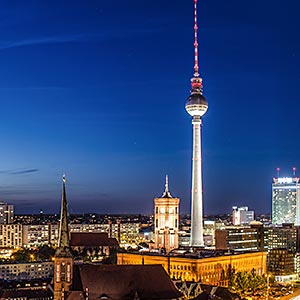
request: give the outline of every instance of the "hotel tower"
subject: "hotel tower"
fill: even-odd
[[[203,94],[202,79],[199,74],[198,55],[198,33],[197,10],[197,0],[194,0],[194,49],[195,53],[194,58],[194,76],[191,80],[192,87],[190,96],[187,99],[185,107],[187,112],[192,116],[193,132],[193,147],[192,170],[191,215],[191,230],[190,247],[200,247],[204,246],[203,235],[203,206],[202,183],[202,171],[201,148],[201,131],[202,121],[201,117],[205,114],[208,108],[208,103]]]

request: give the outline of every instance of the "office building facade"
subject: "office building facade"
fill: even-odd
[[[233,225],[239,225],[250,224],[250,222],[254,221],[254,211],[250,211],[249,212],[248,207],[237,207],[235,206],[231,209],[233,209],[232,214],[232,219]]]
[[[300,185],[298,177],[285,177],[283,178],[273,178],[272,191],[272,223],[278,225],[285,223],[292,223],[296,225],[300,225]]]

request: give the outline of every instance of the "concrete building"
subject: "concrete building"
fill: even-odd
[[[232,219],[233,225],[241,225],[250,224],[253,220],[254,222],[254,211],[249,211],[247,206],[243,207],[239,207],[235,206],[233,207],[232,208]]]
[[[231,227],[226,227],[222,229],[217,229],[215,232],[215,241],[216,241],[215,245],[216,249],[223,249],[239,251],[267,251],[268,232],[268,228],[263,227],[261,223],[260,225],[245,226],[241,227],[240,226],[236,227],[230,226]]]
[[[9,204],[2,202],[0,202],[0,224],[12,224],[14,220],[14,205]]]
[[[276,249],[272,249],[269,251],[268,258],[268,272],[277,278],[278,281],[290,281],[290,279],[294,279],[293,280],[297,279],[295,263],[295,257],[294,253],[291,252],[286,249],[282,249],[278,248]]]
[[[166,176],[165,190],[162,196],[154,199],[154,212],[155,220],[154,218],[155,228],[155,248],[164,248],[167,253],[174,249],[178,248],[178,240],[179,218],[179,206],[180,198],[173,198],[169,191],[168,184],[168,177]]]
[[[50,245],[51,243],[51,225],[23,225],[23,246],[27,248],[33,248],[38,247],[44,245]]]
[[[23,230],[22,225],[18,224],[0,224],[0,248],[12,248],[16,249],[17,248],[21,248],[23,245]]]
[[[46,261],[45,262],[41,262],[19,263],[4,263],[0,264],[0,278],[4,280],[22,280],[42,278],[49,278],[53,276],[53,261]]]
[[[292,224],[284,224],[281,226],[274,226],[269,228],[268,231],[268,243],[267,243],[269,251],[273,249],[285,249],[290,252],[295,253],[300,251],[300,227],[296,226]]]
[[[204,250],[195,254],[181,252],[176,255],[174,254],[166,256],[154,254],[122,253],[118,253],[118,264],[125,265],[133,265],[137,264],[141,265],[154,264],[161,264],[172,279],[186,281],[192,281],[215,285],[228,286],[229,273],[233,271],[238,272],[242,271],[251,272],[253,269],[260,275],[266,274],[266,252],[258,252],[238,254],[226,254],[222,251],[208,251]]]
[[[300,185],[298,177],[285,177],[283,178],[273,178],[272,191],[272,223],[278,225],[285,223],[292,223],[296,225],[300,225]]]
[[[121,245],[128,244],[138,243],[141,239],[139,235],[140,223],[117,223],[113,224],[108,223],[104,224],[70,224],[69,227],[71,233],[107,233],[109,237],[116,238],[121,240]],[[43,245],[51,245],[56,247],[58,245],[59,229],[58,224],[47,224],[45,225],[23,225],[23,246],[27,248],[34,248]]]

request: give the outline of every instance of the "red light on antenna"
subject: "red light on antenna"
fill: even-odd
[[[278,167],[277,166],[276,171],[280,171],[280,168]]]

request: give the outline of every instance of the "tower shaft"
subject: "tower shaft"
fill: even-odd
[[[194,116],[192,123],[193,125],[193,149],[192,172],[192,187],[191,222],[191,233],[190,246],[195,247],[204,246],[203,235],[203,208],[202,185],[202,173],[201,140],[201,126],[202,122],[200,116]]]

